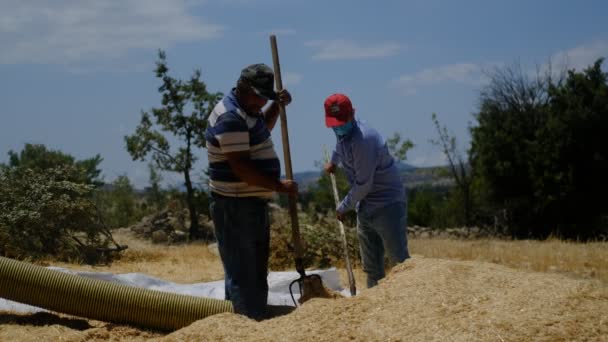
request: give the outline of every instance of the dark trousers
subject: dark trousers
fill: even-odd
[[[367,214],[359,212],[357,216],[358,222],[357,229],[363,267],[364,272],[367,274],[367,288],[377,285],[378,281],[385,277],[384,262],[385,250],[388,255],[390,262],[394,265],[401,262],[410,257],[407,242],[407,208],[405,203],[397,202],[377,210],[371,214]]]
[[[256,198],[235,198],[218,195],[214,193],[211,200],[210,211],[214,223],[216,236],[225,274],[225,287],[226,299],[232,302],[235,312],[259,320],[265,318],[268,293],[268,286],[267,282],[270,234],[269,229],[269,220],[267,200]]]

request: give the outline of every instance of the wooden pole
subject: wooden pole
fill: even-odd
[[[296,269],[303,277],[305,274],[303,262],[303,252],[304,254],[300,233],[297,212],[297,199],[296,195],[289,195],[288,199],[292,230],[292,241],[294,248]],[[288,180],[293,180],[293,176],[291,158],[287,120],[285,107],[279,103],[279,112],[281,124],[282,141],[284,156],[285,172]],[[275,35],[271,35],[270,38],[276,87],[277,91],[281,91],[283,88],[280,65],[276,37]]]
[[[349,254],[348,249],[348,243],[346,237],[345,230],[344,226],[342,222],[338,220],[340,233],[342,241],[348,278],[351,297],[356,295],[356,285],[351,263],[350,262]],[[336,179],[334,173],[330,173],[331,184],[332,186],[336,209],[337,210],[339,203],[339,196],[337,188]],[[325,149],[325,156],[326,162],[330,162],[330,158],[327,149]]]

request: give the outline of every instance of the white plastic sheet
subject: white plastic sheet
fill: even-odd
[[[224,299],[224,280],[211,282],[190,284],[180,284],[156,278],[140,273],[115,274],[107,272],[82,272],[56,267],[48,267],[49,269],[95,279],[113,282],[125,285],[138,287],[167,292],[218,299]],[[294,305],[289,290],[289,286],[292,281],[299,278],[299,274],[295,272],[271,272],[268,276],[269,290],[268,305]],[[349,296],[349,291],[341,287],[338,273],[334,267],[326,270],[319,270],[307,271],[306,274],[316,274],[320,275],[326,287],[340,293],[345,296]],[[25,313],[32,313],[46,310],[0,298],[0,310]],[[296,282],[292,290],[296,301],[299,297],[299,289]]]

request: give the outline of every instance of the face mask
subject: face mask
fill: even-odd
[[[343,137],[349,134],[352,130],[354,126],[352,121],[350,121],[340,126],[332,127],[337,137]]]

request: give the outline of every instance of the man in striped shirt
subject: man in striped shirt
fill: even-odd
[[[263,64],[253,64],[243,69],[236,87],[216,105],[209,117],[205,136],[207,143],[211,197],[210,212],[214,223],[216,236],[225,274],[225,287],[226,299],[232,301],[235,312],[258,320],[264,318],[267,302],[268,288],[267,281],[270,232],[267,202],[274,192],[296,194],[298,189],[296,182],[280,179],[280,163],[275,151],[270,132],[277,122],[280,104],[287,105],[291,102],[291,95],[285,89],[278,93],[273,90],[274,76],[272,69]],[[270,99],[272,104],[265,106]]]

